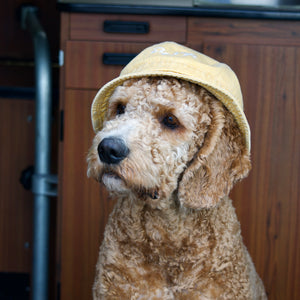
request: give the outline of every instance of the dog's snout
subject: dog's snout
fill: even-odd
[[[126,158],[129,153],[129,150],[122,139],[114,137],[109,137],[103,139],[98,146],[98,153],[101,161],[108,164],[117,164],[121,162],[124,158]]]

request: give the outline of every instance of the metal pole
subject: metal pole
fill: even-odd
[[[32,270],[32,300],[44,300],[48,299],[48,269],[49,247],[49,234],[50,200],[46,191],[49,190],[49,184],[45,179],[50,172],[50,155],[51,123],[51,99],[52,101],[51,88],[52,84],[51,79],[51,63],[49,47],[47,37],[37,17],[37,8],[33,6],[23,6],[21,9],[21,22],[22,28],[28,30],[32,37],[34,46],[35,60],[36,101],[35,146],[35,164],[32,187],[34,195],[33,257]]]

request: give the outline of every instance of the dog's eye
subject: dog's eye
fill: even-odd
[[[180,124],[177,118],[173,115],[171,114],[169,114],[165,116],[162,120],[162,124],[171,129],[175,129],[179,127]]]
[[[116,108],[116,114],[119,115],[123,114],[125,113],[126,105],[125,105],[121,103],[119,103]]]

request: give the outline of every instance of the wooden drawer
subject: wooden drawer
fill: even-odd
[[[183,43],[186,41],[186,17],[168,16],[154,16],[132,15],[108,15],[86,14],[71,14],[70,19],[70,39],[75,40],[113,41],[122,41],[131,42],[135,41],[154,42],[158,42],[168,40]]]
[[[244,44],[277,45],[285,45],[289,46],[291,45],[300,46],[300,22],[290,21],[283,21],[244,19],[234,19],[216,18],[212,19],[204,18],[189,17],[188,22],[188,34],[187,38],[188,44],[194,43],[200,40],[205,41],[214,41],[226,43]]]
[[[65,83],[67,88],[98,89],[107,82],[118,76],[120,72],[127,63],[130,58],[137,54],[145,48],[152,44],[146,43],[118,43],[88,42],[67,41],[66,46],[65,65],[66,71]],[[106,62],[102,61],[106,55]]]

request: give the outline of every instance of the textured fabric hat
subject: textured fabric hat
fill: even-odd
[[[224,104],[227,109],[233,114],[241,131],[244,135],[247,148],[250,153],[250,129],[247,120],[243,111],[243,99],[239,82],[235,74],[230,67],[211,58],[203,54],[186,47],[173,42],[164,42],[152,46],[145,49],[139,54],[121,71],[120,76],[104,85],[98,92],[93,100],[91,112],[92,122],[95,132],[101,130],[108,106],[108,100],[117,86],[121,85],[125,81],[129,79],[153,76],[169,76],[185,80],[199,85],[205,88]]]

